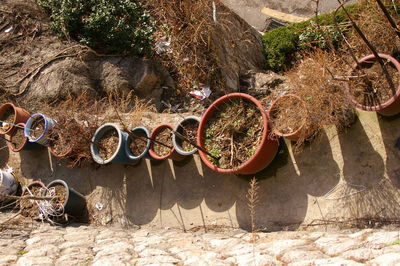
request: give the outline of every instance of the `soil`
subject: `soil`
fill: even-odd
[[[11,139],[11,143],[15,149],[21,148],[21,147],[24,143],[26,139],[25,135],[24,134],[24,129],[22,128],[16,127],[15,133],[14,134]]]
[[[60,132],[53,132],[51,135],[51,146],[53,153],[60,156],[63,155],[67,154],[70,150],[71,149],[70,145],[72,142],[72,136],[64,135]],[[78,136],[73,136],[76,137]]]
[[[375,106],[380,105],[388,101],[395,93],[399,84],[400,78],[399,73],[395,67],[391,63],[386,64],[388,72],[392,79],[395,89],[391,89],[387,80],[379,63],[377,62],[371,63],[362,63],[362,69],[358,69],[353,72],[352,75],[355,76],[359,75],[360,77],[350,79],[349,84],[350,92],[358,103],[367,106]]]
[[[14,123],[15,114],[13,109],[14,108],[10,107],[8,108],[7,108],[1,119],[3,122],[8,123],[12,123],[10,124]]]
[[[283,97],[276,101],[274,105],[274,109],[270,111],[270,123],[271,121],[273,131],[277,132],[281,134],[288,134],[292,133],[296,131],[303,125],[307,115],[307,111],[303,103],[296,98],[288,96],[289,97]]]
[[[113,128],[109,130],[108,130],[98,142],[99,153],[100,157],[104,160],[107,160],[113,156],[117,149],[118,143],[119,143],[119,139],[118,132]]]
[[[128,140],[129,142],[129,146],[131,151],[134,156],[139,156],[146,150],[147,142],[147,135],[144,131],[140,130],[140,131],[135,132],[135,136],[131,135],[130,136]]]
[[[263,126],[263,119],[259,109],[251,102],[245,99],[240,98],[230,100],[219,106],[215,112],[213,117],[209,120],[205,126],[205,147],[208,152],[220,159],[213,158],[209,155],[209,160],[218,167],[223,169],[234,168],[238,167],[248,160],[254,154],[258,147],[262,138]]]
[[[39,138],[43,132],[45,127],[45,122],[43,117],[39,117],[34,120],[30,128],[30,136],[35,140]]]
[[[66,187],[60,184],[58,184],[48,189],[54,189],[54,194],[55,198],[51,200],[52,207],[56,210],[60,210],[65,202],[67,198],[67,192]]]
[[[24,216],[34,218],[38,217],[39,213],[37,203],[36,205],[35,200],[29,199],[21,199],[20,203],[21,213]],[[33,185],[29,188],[31,193],[34,195],[32,196],[38,196],[38,197],[42,196],[43,190],[45,189],[41,186],[37,184]],[[22,196],[27,196],[31,194],[27,191],[26,190]]]
[[[189,122],[181,126],[182,129],[180,133],[192,142],[195,143],[196,143],[197,131],[199,124],[196,120],[196,123],[194,120],[190,120]],[[187,141],[182,140],[182,147],[184,151],[192,151],[195,147]]]
[[[161,157],[168,155],[171,151],[171,148],[168,148],[171,147],[173,147],[172,138],[173,133],[172,132],[169,128],[165,128],[158,132],[158,133],[154,138],[155,140],[164,144],[168,146],[170,146],[168,147],[165,146],[157,143],[154,143],[153,149],[156,154]]]

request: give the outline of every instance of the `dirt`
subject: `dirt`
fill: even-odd
[[[8,107],[10,108],[7,108],[1,119],[2,121],[6,123],[11,123],[11,125],[14,121],[15,115],[14,111],[12,107]]]
[[[165,128],[158,132],[158,134],[153,138],[157,141],[169,146],[169,147],[156,143],[154,143],[153,149],[156,154],[161,157],[168,155],[171,151],[172,148],[168,148],[171,147],[173,147],[172,138],[173,133],[172,132],[169,128]]]
[[[388,80],[387,80],[379,63],[375,62],[373,63],[366,63],[362,64],[362,69],[358,69],[352,73],[353,77],[359,75],[360,77],[350,79],[349,84],[350,92],[358,103],[368,106],[375,106],[380,105],[388,101],[395,93],[399,84],[400,78],[399,73],[395,67],[391,63],[386,64],[386,70],[387,69],[392,80],[395,88],[393,90],[390,86]]]
[[[146,149],[147,143],[147,135],[144,131],[140,130],[141,131],[135,132],[135,135],[130,135],[129,140],[128,138],[129,146],[131,151],[134,156],[138,156],[142,154]]]
[[[298,99],[294,97],[283,97],[278,99],[274,105],[274,109],[270,111],[270,121],[272,125],[273,131],[283,134],[289,134],[294,132],[298,130],[304,123],[307,115],[307,111],[303,103]]]
[[[189,122],[183,125],[181,125],[182,129],[182,132],[180,132],[181,134],[191,141],[191,142],[196,143],[197,131],[199,124],[196,120],[196,123],[194,120],[190,120]],[[182,147],[184,151],[192,151],[195,147],[187,141],[183,140],[182,143]]]
[[[112,157],[115,152],[116,152],[119,141],[119,139],[118,132],[113,128],[109,130],[108,130],[98,142],[99,154],[100,156],[103,160],[107,160]]]
[[[14,134],[11,139],[11,144],[17,149],[21,147],[24,143],[26,139],[25,135],[24,134],[24,129],[22,128],[17,127]]]
[[[34,120],[30,128],[30,134],[31,138],[35,140],[39,138],[43,132],[45,127],[45,122],[43,117],[39,117]]]
[[[67,192],[66,187],[60,184],[56,184],[58,185],[53,186],[50,188],[48,188],[48,189],[52,196],[56,197],[55,198],[51,200],[52,207],[56,210],[59,210],[63,208],[64,207],[62,207],[65,202],[67,198]],[[51,191],[53,189],[54,189],[54,193],[53,195]]]
[[[35,200],[29,199],[21,199],[20,203],[21,213],[24,216],[34,218],[38,217],[39,213],[37,204],[36,204]],[[36,185],[32,185],[29,189],[33,196],[38,196],[38,197],[42,196],[43,190],[44,190],[42,186],[35,184]],[[21,196],[25,196],[32,195],[27,191],[25,191],[23,195]]]
[[[211,162],[220,168],[225,169],[238,167],[248,160],[255,152],[262,138],[263,126],[263,119],[259,110],[256,105],[249,101],[244,99],[234,99],[224,103],[218,107],[213,116],[207,123],[205,127],[205,149],[216,158],[208,157]]]
[[[69,144],[72,142],[72,136],[65,135],[60,132],[53,132],[51,135],[51,143],[52,151],[56,154],[61,156],[67,154],[70,150],[71,149]]]

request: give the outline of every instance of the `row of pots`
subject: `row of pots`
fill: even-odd
[[[93,159],[99,164],[119,163],[135,165],[143,158],[158,160],[162,160],[171,159],[177,161],[183,160],[187,156],[191,155],[197,152],[197,148],[194,148],[189,151],[185,150],[182,144],[183,140],[174,133],[172,139],[173,146],[167,154],[163,155],[159,155],[154,151],[155,142],[153,141],[159,133],[166,129],[170,130],[172,132],[182,133],[183,127],[188,123],[198,124],[201,120],[195,116],[190,116],[182,120],[175,128],[172,124],[162,124],[153,129],[151,133],[144,126],[135,127],[130,132],[126,132],[120,129],[119,126],[113,123],[106,123],[97,129],[92,139],[90,146]],[[100,155],[100,151],[98,143],[109,130],[117,131],[118,137],[118,143],[114,153],[110,157],[105,159]],[[130,148],[130,145],[134,138],[141,138],[141,141],[145,142],[145,148],[137,155],[133,154]]]

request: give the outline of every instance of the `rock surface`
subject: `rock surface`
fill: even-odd
[[[46,224],[32,224],[18,228],[2,230],[0,241],[0,265],[151,265],[174,265],[311,265],[365,265],[397,265],[400,261],[400,245],[398,241],[400,235],[398,231],[391,231],[366,229],[353,234],[347,231],[337,232],[288,232],[258,233],[252,234],[238,229],[226,228],[208,228],[206,233],[203,228],[184,233],[181,229],[163,228],[136,228],[98,227],[79,224],[74,224],[67,227],[59,227]]]

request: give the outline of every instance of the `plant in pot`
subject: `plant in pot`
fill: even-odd
[[[68,186],[66,182],[58,179],[51,182],[47,185],[45,196],[53,199],[47,200],[42,206],[45,211],[48,215],[46,218],[54,222],[59,222],[65,220],[65,215],[68,215],[68,217],[79,218],[83,216],[86,205],[86,201],[84,196],[72,188]]]
[[[35,143],[29,142],[27,137],[25,137],[24,132],[25,124],[23,123],[19,123],[15,125],[15,130],[7,138],[6,136],[7,144],[7,145],[11,151],[16,152],[18,152],[22,150],[30,150],[40,148],[41,145],[39,145]]]
[[[367,111],[376,111],[382,115],[387,116],[391,116],[400,113],[400,64],[396,59],[389,55],[383,54],[379,54],[379,58],[384,62],[389,77],[386,76],[375,55],[371,54],[359,60],[352,68],[349,72],[348,92],[351,99],[357,108]]]
[[[196,144],[196,140],[198,127],[200,122],[200,118],[193,116],[189,116],[184,119],[176,126],[174,130],[178,134],[174,134],[173,139],[173,145],[175,149],[179,154],[186,155],[191,155],[197,152],[198,149],[192,144]]]
[[[128,157],[125,151],[126,141],[127,143],[128,134],[120,129],[119,126],[113,123],[106,123],[97,129],[91,141],[90,147],[92,156],[95,162],[99,164],[116,163],[122,163],[126,164],[137,163],[134,161]]]
[[[176,152],[175,148],[174,148],[172,139],[174,134],[173,131],[173,124],[162,124],[153,129],[151,136],[151,142],[150,146],[149,153],[152,158],[156,160],[163,160],[170,159],[178,161],[182,160],[186,157]]]
[[[305,102],[301,98],[294,94],[287,94],[280,96],[273,101],[269,109],[268,114],[269,121],[272,129],[272,134],[277,136],[286,138],[293,141],[297,141],[300,139],[306,139],[310,133],[310,119],[307,108]]]
[[[258,172],[265,168],[274,158],[278,150],[278,140],[269,138],[269,130],[267,116],[261,103],[253,97],[247,94],[241,93],[231,93],[218,99],[210,105],[203,115],[198,129],[197,144],[203,149],[209,153],[208,155],[199,148],[199,153],[202,160],[209,168],[221,173],[249,174],[253,174]]]
[[[30,140],[28,141],[39,144],[46,146],[49,145],[49,141],[48,137],[52,128],[53,128],[55,124],[54,120],[40,113],[35,113],[26,121],[26,125],[24,131],[25,136]]]
[[[151,143],[150,138],[150,134],[148,130],[144,127],[140,126],[136,127],[131,130],[127,139],[125,147],[125,151],[127,155],[131,160],[133,162],[130,164],[136,164],[143,158],[150,158],[149,151],[148,153],[150,146]]]
[[[24,189],[22,193],[22,197],[20,201],[20,205],[21,215],[35,219],[39,218],[39,203],[40,201],[34,199],[24,198],[25,197],[29,196],[36,197],[40,197],[44,196],[46,189],[46,187],[42,182],[38,181],[33,181]]]
[[[6,103],[1,106],[0,107],[0,119],[1,125],[0,130],[0,134],[6,134],[10,135],[15,129],[15,125],[19,123],[25,123],[28,119],[30,116],[29,112],[22,108],[18,107],[11,103]]]

